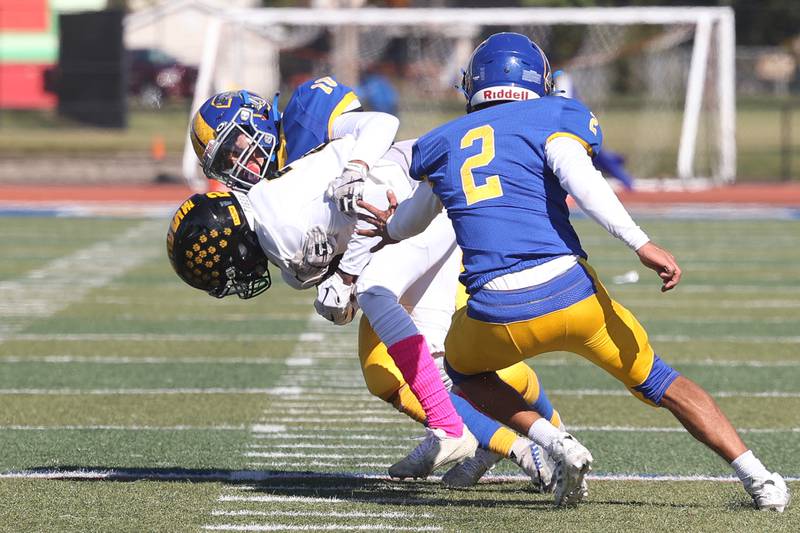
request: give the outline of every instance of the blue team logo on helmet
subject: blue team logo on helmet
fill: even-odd
[[[484,104],[492,102],[519,100],[526,100],[550,94],[552,87],[552,77],[549,63],[543,51],[531,40],[526,36],[518,33],[505,32],[492,35],[475,49],[470,59],[462,80],[462,89],[467,99],[467,112],[471,111]]]
[[[190,137],[193,147],[206,175],[223,183],[234,190],[246,191],[254,184],[268,175],[276,166],[276,150],[278,142],[278,125],[279,115],[269,101],[249,91],[241,90],[216,94],[203,104],[192,119]]]

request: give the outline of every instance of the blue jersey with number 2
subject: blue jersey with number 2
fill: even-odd
[[[296,88],[282,114],[281,123],[282,148],[279,154],[279,166],[283,166],[291,163],[318,146],[331,140],[333,121],[347,109],[360,105],[357,97],[351,88],[338,83],[334,78],[329,76],[306,82]]]
[[[444,125],[421,137],[414,146],[410,174],[415,179],[428,179],[452,221],[463,255],[464,271],[460,278],[470,294],[495,277],[529,268],[561,255],[586,255],[570,222],[565,191],[546,162],[545,145],[553,137],[566,136],[579,141],[591,156],[597,153],[602,145],[602,135],[597,119],[585,106],[576,100],[550,96],[533,100],[501,104],[468,114]]]

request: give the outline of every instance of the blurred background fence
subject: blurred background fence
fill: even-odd
[[[545,48],[555,68],[565,71],[559,86],[575,92],[597,113],[605,132],[606,146],[626,157],[632,174],[641,178],[669,178],[678,175],[678,152],[684,132],[692,59],[698,55],[699,24],[679,19],[662,23],[554,22],[489,22],[477,10],[473,21],[402,23],[346,26],[348,11],[341,11],[342,22],[322,25],[311,12],[306,22],[275,24],[254,7],[306,7],[313,9],[383,7],[538,7],[675,5],[682,2],[516,1],[366,2],[362,1],[262,2],[251,0],[0,0],[0,182],[132,183],[182,179],[186,128],[199,75],[208,74],[207,92],[245,86],[270,97],[280,90],[283,106],[297,83],[333,73],[356,90],[367,108],[395,113],[401,118],[401,139],[416,136],[463,111],[463,97],[453,88],[472,48],[489,33],[507,30],[525,32]],[[691,2],[732,9],[736,23],[735,72],[730,89],[735,92],[735,180],[740,181],[800,180],[800,113],[797,109],[800,9],[796,2]],[[693,176],[715,176],[726,144],[720,140],[720,53],[719,25],[711,26],[701,72]],[[102,20],[103,33],[91,28]]]

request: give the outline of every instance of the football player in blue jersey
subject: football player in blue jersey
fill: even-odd
[[[196,153],[207,175],[238,191],[248,191],[255,183],[269,178],[276,168],[284,168],[281,175],[292,172],[285,167],[313,149],[334,139],[349,136],[353,139],[342,176],[332,180],[329,195],[343,213],[348,213],[355,208],[354,199],[362,195],[353,186],[364,186],[364,177],[388,148],[397,129],[397,119],[380,113],[353,113],[361,108],[353,91],[328,76],[302,85],[295,91],[282,115],[266,100],[248,91],[225,92],[214,96],[203,104],[192,120],[190,135]],[[446,429],[448,438],[460,434],[461,420],[446,397],[439,398],[443,389],[437,372],[412,372],[409,368],[429,359],[428,351],[408,313],[398,302],[405,294],[373,294],[377,287],[356,295],[355,279],[370,259],[367,248],[351,242],[332,276],[316,279],[319,297],[314,306],[321,315],[336,323],[346,323],[353,319],[355,296],[373,322],[380,317],[380,325],[374,327],[363,317],[360,327],[359,352],[368,388],[374,393],[418,421],[435,421],[431,428]],[[457,403],[459,414],[465,418],[486,450],[481,450],[474,459],[451,470],[443,479],[447,485],[464,486],[475,482],[503,456],[511,458],[536,480],[542,490],[550,487],[550,474],[539,475],[545,468],[534,464],[538,452],[535,447],[526,447],[517,435],[493,421],[484,420],[464,401]],[[503,374],[543,416],[560,426],[560,417],[547,398],[534,371],[524,364],[515,366]],[[426,477],[431,469],[412,460],[408,468],[403,461],[389,470],[395,477]],[[403,258],[393,260],[397,273],[383,272],[383,276],[399,282],[418,269],[409,264],[403,267],[403,261],[418,261],[407,253]],[[410,149],[407,154],[397,147],[391,151],[407,171]],[[312,265],[319,264],[319,257],[300,258]],[[427,391],[422,406],[418,400],[419,389]],[[308,250],[326,249],[327,241]],[[422,449],[431,450],[430,442],[425,441]],[[431,250],[429,258],[445,250]],[[379,337],[397,342],[381,343]],[[379,285],[387,287],[395,285],[385,282]]]
[[[629,310],[610,297],[591,266],[569,219],[566,197],[569,193],[587,214],[635,252],[643,264],[660,275],[663,292],[675,288],[682,275],[674,256],[658,246],[637,226],[592,163],[591,156],[601,150],[602,134],[598,119],[579,101],[551,95],[551,70],[544,52],[525,35],[499,32],[480,44],[471,56],[462,84],[467,100],[467,114],[420,137],[414,146],[410,175],[431,185],[418,188],[410,200],[382,211],[360,201],[374,216],[368,218],[377,228],[362,234],[383,236],[386,243],[416,234],[443,206],[453,224],[465,260],[462,280],[470,295],[467,306],[456,312],[445,344],[447,371],[467,397],[491,416],[528,435],[549,452],[564,446],[567,460],[557,466],[557,476],[568,477],[567,492],[555,495],[558,503],[574,503],[585,495],[579,484],[593,462],[590,452],[529,409],[519,395],[498,379],[495,371],[545,352],[568,351],[581,355],[618,379],[641,401],[668,409],[691,434],[730,464],[759,509],[784,510],[791,496],[781,475],[769,472],[744,443],[709,393],[670,367],[655,354],[644,329]]]

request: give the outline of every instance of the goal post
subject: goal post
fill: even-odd
[[[377,73],[392,84],[399,95],[400,136],[415,137],[463,112],[463,99],[454,88],[472,49],[491,33],[510,30],[526,34],[543,47],[555,69],[565,71],[576,87],[578,97],[594,111],[604,129],[604,147],[623,155],[630,172],[638,179],[676,180],[680,186],[727,183],[735,181],[736,165],[735,118],[735,42],[733,9],[726,7],[625,7],[617,8],[369,8],[347,9],[244,8],[213,12],[220,25],[210,25],[201,66],[192,111],[215,92],[244,86],[269,97],[280,89],[288,95],[299,80],[331,74],[359,91],[361,82]],[[197,167],[187,143],[184,165],[185,178],[198,185]],[[369,95],[358,94],[369,108]]]

